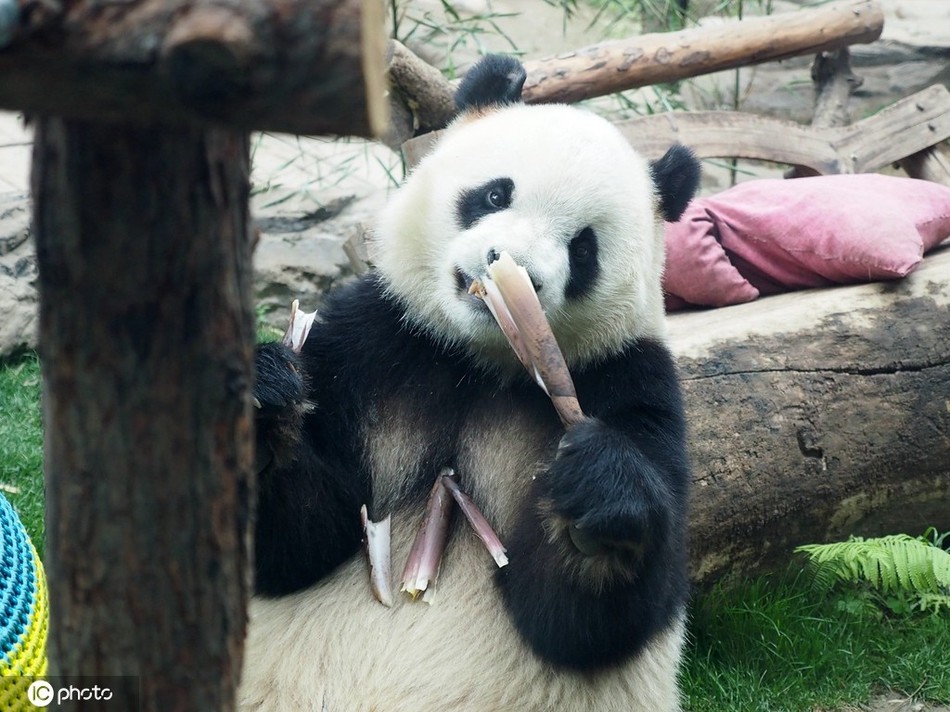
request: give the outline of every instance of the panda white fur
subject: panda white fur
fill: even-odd
[[[568,710],[660,712],[679,709],[676,674],[683,640],[687,586],[685,541],[688,471],[680,393],[665,337],[662,297],[663,219],[677,219],[695,191],[699,168],[691,153],[678,145],[651,166],[606,121],[578,108],[519,104],[524,71],[515,60],[493,55],[468,73],[456,98],[462,113],[396,194],[377,225],[377,271],[329,296],[299,358],[276,344],[258,349],[260,488],[255,552],[257,595],[252,603],[240,702],[242,710],[410,711]],[[499,570],[462,518],[456,516],[432,606],[400,595],[393,608],[383,607],[370,594],[366,565],[360,553],[359,506],[367,502],[374,520],[392,514],[393,569],[400,573],[435,476],[450,465],[506,544],[511,564]],[[526,375],[483,304],[467,294],[467,285],[504,249],[527,268],[572,372],[587,421],[565,433],[548,398]]]

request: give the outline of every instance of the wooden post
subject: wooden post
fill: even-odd
[[[108,680],[117,700],[131,701],[141,689],[141,711],[231,710],[241,666],[249,583],[248,548],[252,490],[251,359],[255,332],[250,301],[251,262],[248,223],[248,139],[241,132],[155,126],[107,125],[47,118],[37,123],[34,156],[35,231],[40,271],[40,347],[44,377],[45,455],[47,506],[47,566],[52,616],[49,641],[50,675],[126,677]],[[68,709],[90,709],[75,700]]]
[[[233,710],[240,671],[250,585],[249,539],[254,500],[251,404],[253,344],[249,218],[249,129],[372,136],[385,128],[382,4],[357,0],[324,0],[221,3],[214,0],[133,0],[94,2],[17,0],[1,20],[0,105],[37,115],[32,184],[40,291],[40,347],[44,378],[47,564],[51,607],[50,674],[109,684],[117,710]],[[72,700],[59,709],[91,709],[95,702]]]

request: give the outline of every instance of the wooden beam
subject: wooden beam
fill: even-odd
[[[671,145],[678,142],[690,147],[701,158],[747,158],[808,167],[815,175],[872,172],[928,149],[950,138],[950,91],[941,85],[936,85],[895,103],[872,116],[845,127],[814,128],[788,121],[739,112],[671,112],[617,122],[616,126],[637,150],[650,159],[660,158]],[[411,168],[431,149],[442,132],[432,132],[407,141],[402,148],[407,164]],[[932,156],[928,177],[946,175],[946,159]]]
[[[44,3],[22,2],[24,8],[42,8],[43,14],[23,12],[11,44],[0,52],[0,108],[80,119],[148,123],[213,125],[308,134],[381,135],[388,122],[383,69],[384,41],[382,3],[357,0],[309,0],[288,5],[278,0],[225,4],[204,0],[131,0],[109,3],[48,0]]]

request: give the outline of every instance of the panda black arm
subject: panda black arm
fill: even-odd
[[[675,622],[684,604],[687,592],[685,537],[685,512],[689,471],[685,448],[685,432],[679,389],[671,359],[663,346],[642,341],[616,361],[575,377],[581,404],[590,417],[566,435],[550,468],[537,477],[514,534],[507,543],[511,564],[499,572],[499,582],[517,629],[536,654],[553,664],[576,669],[595,669],[620,662],[640,651],[654,635]]]
[[[256,357],[257,378],[254,393],[257,400],[256,434],[258,477],[258,497],[255,533],[255,591],[260,595],[276,596],[288,594],[313,584],[357,551],[360,539],[358,515],[360,505],[368,500],[367,489],[354,474],[357,468],[347,466],[346,448],[339,445],[346,440],[335,436],[341,416],[315,406],[313,402],[328,400],[319,379],[306,376],[305,361],[317,375],[313,357],[297,356],[279,343],[259,346]]]

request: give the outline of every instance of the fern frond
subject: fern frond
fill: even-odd
[[[941,596],[950,593],[950,553],[932,543],[940,538],[935,534],[930,538],[898,534],[868,539],[853,536],[844,542],[800,546],[795,551],[808,555],[818,587],[825,588],[832,579],[852,583],[865,582],[873,588],[883,593],[909,592]]]

